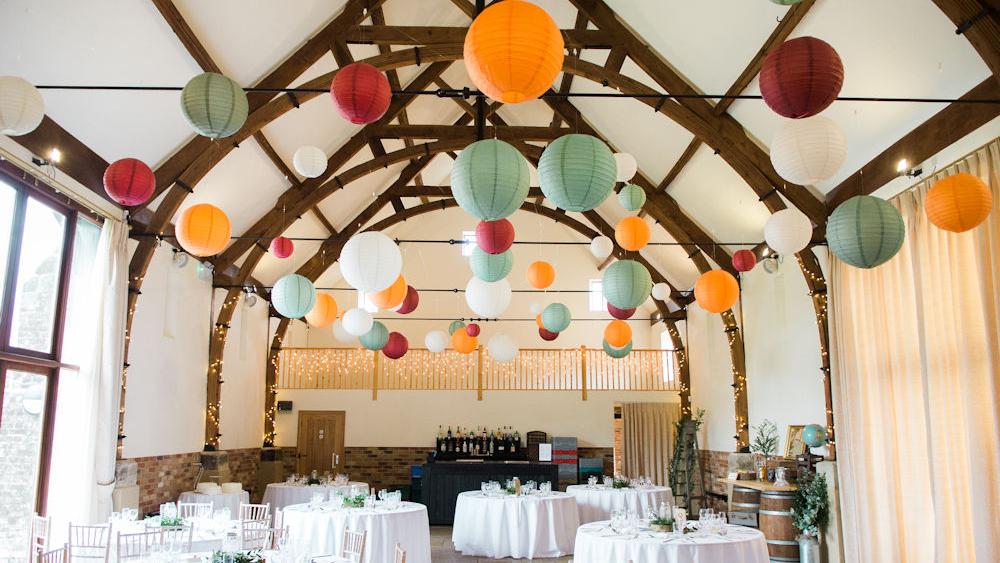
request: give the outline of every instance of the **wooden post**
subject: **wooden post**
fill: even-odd
[[[665,320],[666,328],[667,332],[671,339],[675,355],[674,359],[678,368],[679,394],[682,417],[690,417],[692,413],[690,398],[690,369],[688,363],[685,344],[681,337],[674,321]]]
[[[377,400],[378,396],[378,388],[379,366],[379,351],[373,351],[373,368],[372,391],[372,400]]]
[[[586,347],[582,344],[580,348],[581,358],[581,378],[582,398],[583,402],[587,400],[587,362]]]
[[[477,371],[477,400],[482,402],[483,396],[483,348],[481,344],[478,348]]]
[[[731,309],[721,313],[730,350],[732,364],[735,428],[736,451],[739,452],[743,448],[749,446],[748,402],[747,397],[745,357],[744,343],[742,338],[741,330]]]

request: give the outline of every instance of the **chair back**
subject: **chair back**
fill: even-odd
[[[67,548],[69,561],[74,561],[78,559],[100,559],[107,560],[110,550],[110,525],[75,525],[70,522]]]
[[[161,540],[163,544],[183,553],[190,553],[192,547],[194,526],[190,524],[189,525],[161,527],[160,529],[162,536]]]
[[[395,546],[394,563],[406,563],[406,552],[401,547],[398,543]]]
[[[35,555],[46,551],[51,521],[51,517],[43,517],[33,513],[31,518],[30,527],[30,540],[29,551],[33,559]]]
[[[275,510],[274,515],[273,526],[276,528],[284,528],[284,513],[282,509],[279,508]]]
[[[65,546],[48,551],[33,553],[31,560],[37,563],[67,563],[68,559],[68,549],[66,545]]]
[[[367,531],[355,532],[345,529],[343,539],[343,543],[341,551],[341,557],[349,560],[353,562],[359,562],[363,560],[364,556],[364,551]]]
[[[273,542],[273,528],[271,528],[269,520],[264,519],[260,520],[241,520],[241,548],[244,550],[265,549],[269,549]]]
[[[213,504],[211,503],[177,502],[178,514],[179,517],[184,519],[191,518],[208,518],[212,516],[213,512]]]
[[[138,559],[148,556],[151,546],[161,545],[163,542],[163,533],[161,530],[132,533],[118,533],[116,543],[116,560],[119,562],[134,559]]]
[[[239,520],[253,521],[270,519],[270,504],[253,504],[241,503],[239,509]]]

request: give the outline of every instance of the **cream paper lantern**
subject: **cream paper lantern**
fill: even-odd
[[[616,163],[617,173],[617,181],[622,182],[628,182],[635,176],[638,170],[638,165],[635,157],[628,153],[614,153],[614,158]]]
[[[307,178],[316,178],[322,175],[326,170],[328,162],[327,156],[322,149],[314,146],[303,146],[296,150],[293,156],[293,165],[296,171],[301,175]]]
[[[467,284],[465,295],[466,301],[471,310],[478,315],[485,318],[497,318],[506,310],[510,303],[512,294],[511,288],[507,279],[502,279],[495,282],[487,282],[473,276]]]
[[[842,167],[847,155],[847,142],[845,136],[837,124],[825,116],[818,115],[807,118],[787,120],[772,140],[770,151],[770,157],[775,170],[782,178],[794,184],[811,185],[831,178]]]
[[[11,76],[0,76],[0,134],[12,136],[24,135],[31,132],[38,127],[44,117],[44,103],[40,92],[29,82],[19,77]]]
[[[345,245],[340,256],[341,273],[348,284],[367,293],[373,293],[386,289],[396,281],[402,270],[402,258],[399,248],[391,238],[377,231],[368,231],[352,236]]]
[[[611,254],[614,248],[614,243],[609,237],[602,235],[593,238],[590,245],[590,251],[595,258],[602,261],[608,258]]]
[[[667,283],[663,282],[659,282],[654,284],[651,291],[651,294],[654,299],[661,301],[666,301],[669,297],[671,292],[670,287]]]
[[[374,324],[374,320],[371,314],[366,310],[359,308],[353,308],[345,312],[342,320],[344,329],[351,335],[359,337],[369,332]]]
[[[786,208],[771,215],[764,227],[764,238],[769,248],[782,255],[789,255],[797,253],[807,247],[811,239],[813,227],[809,219],[797,209]]]
[[[428,350],[433,353],[439,353],[445,350],[450,341],[449,336],[444,332],[439,330],[435,330],[429,332],[425,337],[425,345]]]
[[[504,334],[499,334],[492,337],[487,344],[488,351],[492,359],[500,363],[508,363],[513,361],[517,356],[519,349],[515,340],[509,336]]]
[[[341,319],[339,319],[332,324],[332,331],[335,338],[339,343],[347,345],[356,346],[358,343],[358,337],[353,335],[346,330]]]

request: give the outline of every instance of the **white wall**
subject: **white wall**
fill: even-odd
[[[263,434],[264,382],[271,333],[268,329],[268,310],[266,301],[259,299],[254,307],[247,307],[245,301],[241,298],[231,322],[224,353],[222,393],[221,391],[220,449],[256,448],[261,446]],[[216,290],[216,310],[221,306],[226,294],[225,290]]]

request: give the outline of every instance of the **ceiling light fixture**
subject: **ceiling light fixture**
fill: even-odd
[[[57,148],[53,147],[48,154],[48,158],[50,162],[55,163],[60,163],[62,159],[62,155],[61,151]]]

